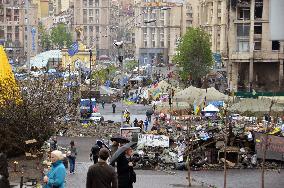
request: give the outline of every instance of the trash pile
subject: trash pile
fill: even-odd
[[[187,169],[188,161],[192,168],[197,170],[202,169],[222,169],[225,162],[229,168],[259,168],[261,164],[262,156],[261,146],[264,141],[264,136],[265,127],[269,125],[268,134],[269,134],[267,152],[267,168],[275,169],[275,163],[278,164],[278,168],[282,168],[281,164],[282,158],[284,140],[283,135],[284,131],[282,123],[271,123],[271,119],[265,118],[260,124],[255,117],[253,121],[246,121],[244,118],[237,120],[230,119],[225,127],[225,122],[218,117],[214,119],[206,118],[202,118],[199,116],[192,116],[189,118],[185,118],[177,120],[160,119],[155,122],[156,130],[142,133],[138,137],[138,145],[135,152],[141,159],[137,164],[138,168],[148,168],[160,170],[164,170],[177,169],[182,170]],[[225,147],[225,137],[227,134],[226,160],[224,159]]]
[[[115,135],[119,134],[120,126],[122,124],[118,123],[103,122],[99,124],[86,124],[84,125],[80,124],[76,124],[72,126],[68,127],[69,128],[64,131],[66,132],[60,132],[57,134],[62,136],[62,135],[70,137],[93,137],[102,139],[106,139],[110,137],[112,136],[110,135]]]

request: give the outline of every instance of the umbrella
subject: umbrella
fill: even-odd
[[[110,164],[112,164],[117,160],[119,156],[123,153],[129,148],[137,144],[136,142],[130,142],[126,144],[118,148],[118,149],[113,155],[110,160]]]
[[[104,145],[105,147],[106,148],[109,150],[110,150],[108,146],[101,140],[97,140],[96,142],[99,147],[102,148]]]
[[[113,137],[109,140],[114,141],[115,141],[119,143],[129,143],[130,142],[127,138],[120,136],[115,136]]]

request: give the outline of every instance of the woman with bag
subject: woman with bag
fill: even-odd
[[[51,152],[51,160],[52,164],[51,169],[43,179],[43,180],[45,184],[44,188],[64,188],[64,184],[66,173],[65,167],[62,162],[63,156],[62,152],[57,150],[55,150]]]
[[[70,167],[70,174],[75,174],[75,162],[77,154],[77,149],[76,149],[74,141],[72,140],[70,143],[70,148],[67,154],[68,154],[68,156]]]

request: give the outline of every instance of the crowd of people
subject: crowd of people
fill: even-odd
[[[90,166],[87,173],[86,184],[86,188],[132,188],[134,183],[136,182],[136,175],[133,168],[135,164],[132,159],[133,151],[131,147],[127,147],[125,144],[114,141],[109,149],[105,144],[101,144],[97,141],[91,149],[90,156],[90,160],[92,160],[94,164]],[[77,149],[73,140],[70,142],[70,146],[67,151],[66,155],[57,149],[57,141],[56,137],[51,138],[50,149],[51,149],[50,156],[51,166],[49,170],[46,174],[43,179],[44,184],[44,188],[65,188],[65,180],[67,172],[68,166],[68,160],[69,162],[69,166],[70,174],[75,174],[75,163],[77,155]],[[116,155],[116,159],[109,164],[110,160],[108,159]],[[123,149],[121,153],[120,153],[119,149]]]

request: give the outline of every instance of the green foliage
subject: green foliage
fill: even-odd
[[[72,38],[71,34],[67,29],[65,24],[61,23],[59,25],[52,29],[51,34],[51,39],[53,46],[54,46],[59,49],[62,49],[64,47],[69,47],[72,43]]]
[[[182,69],[180,72],[180,77],[185,81],[189,79],[189,77],[196,81],[201,79],[201,78],[209,73],[210,69],[213,65],[212,53],[210,47],[210,42],[208,34],[200,28],[190,28],[182,38],[177,50],[178,52],[174,58],[174,62],[178,64]]]
[[[136,67],[138,66],[138,61],[132,60],[130,62],[129,60],[126,64],[125,62],[125,66],[126,70],[132,70]]]
[[[40,24],[39,27],[40,43],[41,48],[42,46],[42,51],[46,51],[50,50],[52,46],[51,42],[51,38],[49,34],[42,24]]]
[[[92,76],[92,80],[95,80],[95,83],[99,86],[104,84],[107,80],[111,80],[111,79],[114,74],[116,70],[115,66],[110,66],[107,68],[98,70],[94,71],[93,70]]]

